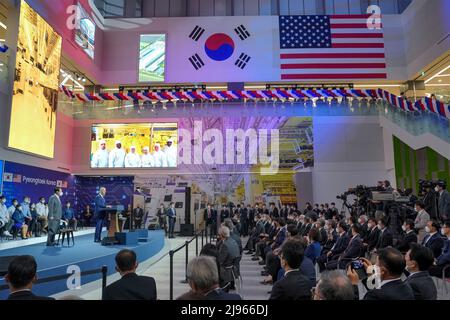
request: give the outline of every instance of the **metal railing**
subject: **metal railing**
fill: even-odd
[[[196,256],[200,255],[199,254],[199,238],[201,235],[201,242],[202,248],[205,244],[205,242],[208,243],[207,233],[206,229],[199,232],[197,232],[194,237],[193,237],[175,250],[169,250],[170,264],[170,280],[169,284],[170,288],[170,300],[173,300],[173,293],[174,279],[173,271],[174,263],[173,259],[175,254],[184,248],[185,248],[185,279],[180,282],[183,283],[188,283],[187,272],[187,268],[189,260],[189,246],[195,239],[196,252]]]
[[[80,277],[95,274],[101,273],[102,275],[102,297],[107,284],[107,277],[108,267],[104,265],[101,268],[84,271],[80,273]],[[55,276],[39,279],[35,282],[34,281],[34,285],[35,285],[52,282],[63,280],[67,280],[68,278],[73,276],[72,272],[64,275]],[[9,289],[9,284],[4,284],[6,285],[0,285],[0,291],[1,291]]]

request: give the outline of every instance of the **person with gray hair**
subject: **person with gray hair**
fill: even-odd
[[[314,291],[313,300],[354,300],[355,296],[353,286],[351,282],[347,276],[336,270],[322,273],[319,281]]]
[[[237,233],[232,220],[230,218],[226,218],[222,224],[222,226],[225,226],[229,228],[230,230],[230,237],[238,244],[240,255],[242,255],[242,250],[243,252],[242,246],[242,242],[240,237],[238,233]]]
[[[225,226],[221,226],[218,231],[218,243],[217,241],[219,269],[220,283],[222,287],[230,284],[230,288],[234,288],[234,281],[235,277],[239,275],[239,264],[241,256],[238,244],[230,237],[230,229]]]
[[[187,275],[188,281],[191,291],[188,292],[179,297],[177,300],[243,300],[238,294],[231,294],[226,292],[219,287],[219,274],[216,262],[214,258],[209,256],[198,256],[190,261],[187,267]]]

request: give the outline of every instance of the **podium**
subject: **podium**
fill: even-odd
[[[114,245],[119,243],[118,239],[116,239],[116,233],[120,231],[118,223],[118,213],[122,212],[124,208],[123,206],[112,206],[112,207],[104,209],[101,212],[104,218],[108,218],[109,222],[108,233],[107,237],[103,237],[101,244],[106,246],[107,245]]]

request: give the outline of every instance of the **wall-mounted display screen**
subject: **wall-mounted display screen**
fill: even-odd
[[[50,158],[54,157],[54,146],[60,67],[60,63],[62,39],[49,24],[32,9],[26,2],[22,0],[21,4],[15,74],[8,147]]]
[[[141,35],[140,38],[139,72],[139,82],[165,82],[165,68],[166,46],[166,34],[153,34],[151,35]]]
[[[79,2],[77,8],[77,27],[75,30],[75,40],[78,45],[82,47],[85,52],[90,58],[94,59],[95,47],[95,36],[96,28],[95,24],[92,20],[89,15]]]
[[[173,168],[177,167],[178,153],[178,123],[147,123],[145,124],[99,124],[92,126],[91,135],[91,168]]]

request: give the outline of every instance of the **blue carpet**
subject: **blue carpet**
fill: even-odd
[[[108,268],[108,274],[116,273],[114,257],[121,249],[128,248],[136,252],[139,262],[147,260],[159,252],[164,247],[164,231],[149,231],[149,235],[148,242],[141,242],[136,246],[102,246],[98,243],[93,242],[93,234],[75,237],[75,246],[71,247],[46,247],[45,243],[4,250],[0,251],[0,256],[31,255],[35,257],[38,265],[38,278],[44,278],[68,273],[69,267],[75,265],[79,267],[81,272],[100,268],[105,264]],[[36,285],[32,290],[37,294],[49,296],[69,289],[65,280]],[[101,273],[81,277],[81,285],[97,280],[101,278]],[[0,292],[0,299],[6,298],[8,293],[6,289]],[[4,280],[0,280],[0,285],[5,284]]]

